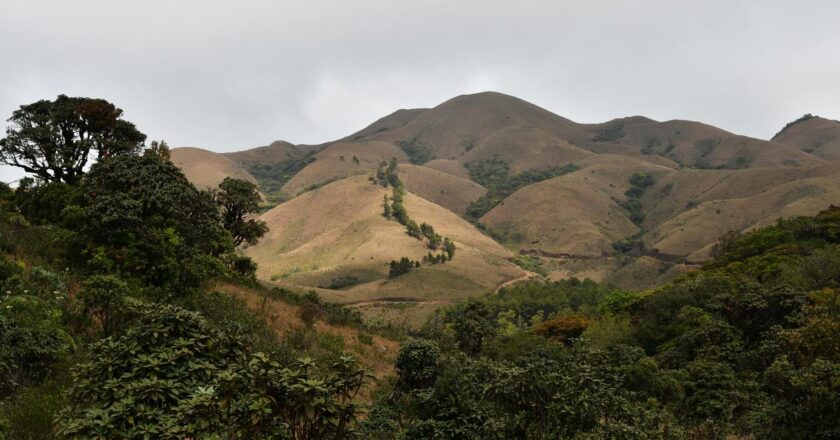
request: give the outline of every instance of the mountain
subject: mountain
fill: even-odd
[[[806,115],[790,124],[773,137],[773,141],[796,148],[826,160],[840,160],[840,121],[832,120],[810,115]]]
[[[232,177],[257,183],[256,179],[241,166],[224,155],[199,148],[186,147],[172,149],[171,154],[171,159],[174,164],[180,167],[190,181],[197,187],[201,189],[216,187],[226,177]]]
[[[424,316],[436,305],[485,292],[522,279],[542,276],[557,280],[573,276],[614,283],[622,287],[645,288],[666,282],[707,260],[718,238],[730,231],[745,232],[791,216],[816,214],[840,198],[840,122],[812,116],[791,123],[769,141],[739,135],[699,122],[676,120],[660,122],[639,115],[595,124],[578,123],[517,98],[494,92],[457,96],[431,109],[401,109],[342,139],[318,145],[296,145],[278,141],[267,146],[222,155],[194,149],[175,149],[173,155],[192,181],[205,186],[225,174],[257,181],[274,207],[261,216],[272,229],[268,236],[245,252],[259,264],[259,277],[282,285],[315,290],[329,300],[352,304],[371,314],[411,309]],[[390,190],[373,183],[376,171],[393,158],[397,161],[396,173],[406,190],[405,205],[412,220],[429,223],[442,235],[452,237],[459,251],[447,264],[425,265],[404,275],[388,279],[388,263],[404,256],[417,261],[429,251],[422,242],[408,236],[403,226],[382,216],[383,197],[391,197]]]

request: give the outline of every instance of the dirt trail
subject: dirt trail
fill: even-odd
[[[495,293],[497,293],[504,288],[520,282],[529,280],[533,278],[543,278],[542,276],[534,272],[529,271],[525,270],[525,275],[502,283],[495,288]]]

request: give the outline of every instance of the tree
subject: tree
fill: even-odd
[[[392,260],[389,264],[389,278],[393,278],[407,273],[414,267],[419,267],[419,262],[414,262],[405,256],[400,258],[400,260]]]
[[[114,438],[205,438],[250,439],[286,438],[297,439],[348,439],[359,411],[352,401],[368,376],[350,357],[342,356],[329,365],[324,376],[316,374],[315,364],[307,359],[283,366],[262,352],[250,352],[241,335],[217,327],[200,314],[170,305],[136,303],[130,307],[137,318],[123,333],[91,344],[89,361],[77,365],[69,395],[69,405],[57,416],[60,433],[68,438],[85,439]]]
[[[122,306],[129,286],[123,281],[117,277],[110,275],[97,275],[90,278],[83,283],[83,287],[79,294],[85,312],[92,315],[99,321],[102,326],[103,332],[106,336],[112,333],[114,326],[114,321],[115,315]]]
[[[257,219],[250,219],[246,217],[258,211],[261,198],[256,186],[252,183],[241,179],[226,177],[219,185],[219,190],[216,194],[216,199],[221,209],[224,227],[231,233],[235,246],[245,243],[252,245],[268,232],[268,228],[265,222]]]
[[[482,302],[474,300],[469,300],[460,310],[456,319],[454,319],[454,328],[459,347],[466,353],[473,355],[477,355],[481,352],[484,342],[492,338],[495,332],[494,323],[495,319],[491,311],[487,305]]]
[[[168,146],[165,141],[152,141],[149,148],[145,150],[143,154],[147,156],[151,156],[156,157],[163,161],[171,160],[171,152]]]
[[[443,242],[443,246],[444,250],[447,254],[448,260],[453,260],[456,249],[456,246],[454,242],[447,237],[446,237]]]
[[[432,386],[437,378],[440,369],[441,353],[436,343],[426,340],[419,339],[411,341],[401,346],[397,357],[395,361],[395,367],[398,373],[398,387],[404,390],[410,390],[420,388],[426,388]]]
[[[383,216],[387,219],[391,219],[392,215],[392,212],[390,204],[387,195],[383,195],[383,205],[382,203],[383,211]]]
[[[135,277],[143,284],[175,292],[200,287],[225,269],[219,257],[233,251],[233,239],[223,227],[220,214],[215,201],[209,193],[198,191],[173,163],[148,156],[120,156],[96,163],[79,186],[83,199],[78,218],[82,254],[90,271],[103,273],[116,272],[123,276]]]
[[[122,119],[123,111],[106,100],[59,95],[54,101],[42,100],[21,107],[13,113],[4,139],[0,140],[0,162],[20,168],[47,181],[57,181],[73,184],[77,183],[91,157],[91,153],[95,152],[97,160],[113,156],[138,153],[142,149],[146,136],[135,128],[134,124]]]
[[[410,236],[419,240],[421,239],[422,235],[420,228],[415,221],[409,219],[406,223],[407,234]]]

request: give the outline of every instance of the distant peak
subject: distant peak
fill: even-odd
[[[771,140],[774,139],[790,128],[798,124],[808,121],[812,119],[820,119],[819,116],[812,115],[811,113],[807,113],[799,118],[786,124]]]

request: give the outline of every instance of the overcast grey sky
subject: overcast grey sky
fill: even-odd
[[[217,151],[231,151],[282,139],[297,143],[318,143],[342,137],[399,108],[430,107],[459,94],[493,90],[514,95],[581,123],[639,114],[661,120],[676,118],[698,120],[749,136],[769,138],[787,122],[807,112],[840,120],[840,1],[636,0],[632,1],[354,0],[337,1],[91,0],[0,0],[0,115],[4,120],[21,104],[63,94],[106,98],[125,110],[125,116],[153,139],[165,139],[171,146],[197,146]],[[14,175],[5,168],[0,178]]]

